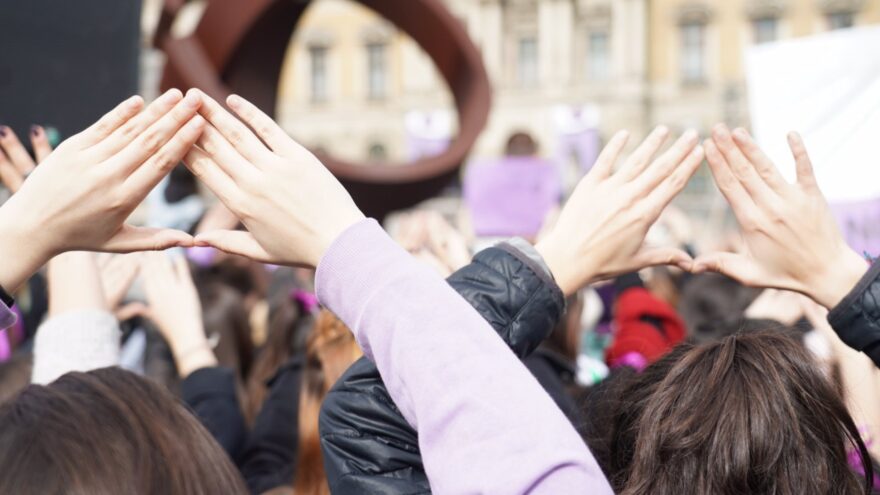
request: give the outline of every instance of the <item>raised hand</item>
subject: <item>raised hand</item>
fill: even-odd
[[[570,294],[586,284],[655,265],[672,264],[689,271],[692,260],[688,254],[678,248],[654,248],[645,245],[645,237],[649,229],[672,199],[681,191],[703,161],[703,154],[696,131],[687,131],[668,151],[651,161],[669,136],[666,127],[659,127],[652,132],[616,173],[611,173],[628,139],[628,133],[623,131],[616,134],[602,152],[590,173],[579,183],[553,228],[536,246],[548,264],[558,284],[565,294]]]
[[[732,134],[725,125],[717,125],[713,132],[713,138],[704,143],[710,168],[721,192],[730,204],[741,229],[745,245],[745,253],[711,253],[698,257],[694,267],[695,271],[713,271],[723,273],[747,285],[792,290],[806,295],[828,308],[835,306],[855,285],[867,270],[866,262],[846,244],[828,205],[817,184],[810,159],[800,135],[789,134],[788,141],[796,163],[797,182],[789,184],[744,129],[736,129]]]
[[[170,346],[180,375],[185,377],[194,371],[203,367],[216,365],[216,358],[205,334],[200,299],[190,273],[189,267],[185,258],[180,256],[173,261],[164,253],[147,253],[142,256],[141,274],[144,284],[148,305],[145,316],[155,323],[159,330]]]
[[[15,263],[4,263],[0,270],[0,285],[11,291],[49,258],[61,252],[73,250],[125,252],[192,245],[192,236],[177,231],[133,227],[124,223],[131,212],[192,146],[204,128],[204,120],[196,114],[201,103],[199,93],[191,92],[185,99],[178,90],[170,90],[142,111],[143,101],[138,97],[133,97],[118,106],[89,128],[65,141],[34,170],[18,191],[0,210],[0,253]]]
[[[5,126],[0,128],[0,181],[13,193],[18,191],[26,178],[34,169],[36,165],[48,156],[52,150],[45,132],[41,126],[32,126],[30,137],[36,156],[36,163],[31,157],[19,139],[11,129]]]
[[[201,113],[210,123],[197,142],[198,148],[191,149],[184,160],[193,173],[208,186],[227,207],[240,218],[249,232],[222,230],[200,233],[196,238],[196,243],[265,262],[283,265],[316,266],[331,243],[346,229],[364,217],[344,188],[316,157],[294,141],[270,118],[249,102],[235,95],[227,99],[228,105],[244,122],[238,120],[210,97],[203,95]]]

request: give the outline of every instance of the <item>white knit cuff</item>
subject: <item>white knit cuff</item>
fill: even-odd
[[[100,368],[118,365],[121,333],[116,318],[107,311],[92,309],[85,309],[66,312],[46,320],[39,328],[35,338],[32,383],[46,385],[64,374],[74,371],[88,371]]]

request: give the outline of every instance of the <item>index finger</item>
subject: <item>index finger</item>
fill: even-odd
[[[241,155],[248,160],[256,165],[270,153],[266,147],[247,126],[227,111],[215,100],[207,95],[203,95],[203,104],[199,111]]]
[[[114,131],[125,123],[139,112],[143,106],[144,102],[140,96],[135,95],[122,102],[92,125],[72,138],[83,148],[91,146],[99,142],[107,137]]]

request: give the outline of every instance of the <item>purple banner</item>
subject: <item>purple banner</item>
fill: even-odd
[[[844,203],[831,203],[832,210],[849,245],[859,253],[866,253],[873,257],[880,257],[880,198],[876,199]]]
[[[507,157],[499,160],[473,162],[466,173],[464,181],[464,200],[471,213],[474,229],[478,236],[515,236],[534,237],[543,225],[546,216],[551,210],[559,205],[562,189],[560,176],[557,168],[549,161],[532,157]]]

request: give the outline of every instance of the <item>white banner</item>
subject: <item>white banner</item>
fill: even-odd
[[[858,249],[868,250],[875,255],[880,254],[880,225],[874,221],[880,219],[880,26],[829,32],[821,35],[754,46],[746,53],[746,67],[752,128],[759,143],[790,180],[794,180],[794,165],[786,141],[787,132],[794,131],[801,133],[811,155],[821,189],[835,208],[848,239]]]

